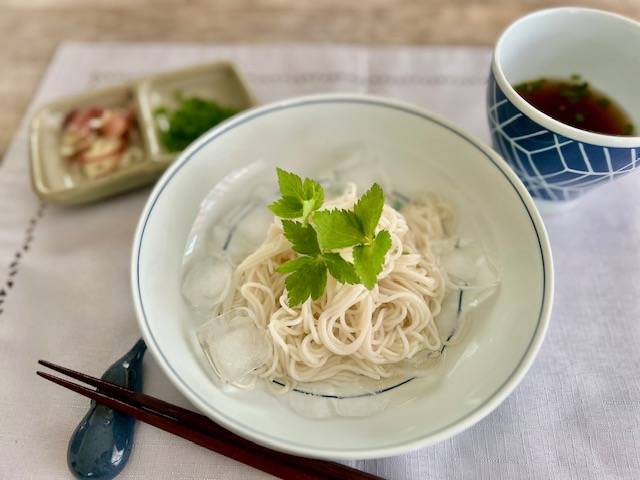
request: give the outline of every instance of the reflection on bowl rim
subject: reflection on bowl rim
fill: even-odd
[[[546,229],[531,197],[522,183],[506,162],[493,150],[455,125],[421,108],[408,103],[383,97],[360,94],[317,94],[279,101],[246,111],[220,124],[202,136],[188,147],[164,174],[153,189],[142,213],[135,233],[132,251],[131,276],[132,291],[138,324],[148,347],[169,379],[191,403],[218,423],[237,434],[273,449],[307,457],[343,460],[388,457],[431,445],[452,437],[477,423],[500,405],[521,381],[532,364],[542,344],[550,319],[553,296],[554,277],[551,250]],[[330,449],[326,448],[320,449],[303,444],[290,442],[239,423],[233,418],[208,404],[176,371],[161,351],[150,329],[143,306],[139,271],[139,258],[147,222],[158,199],[175,174],[187,163],[192,156],[209,143],[233,128],[275,111],[326,103],[345,103],[371,105],[398,111],[413,115],[448,130],[477,149],[499,170],[516,191],[529,218],[539,246],[542,275],[542,285],[539,315],[537,323],[526,350],[510,375],[488,399],[468,413],[432,433],[415,437],[387,446],[372,448]]]
[[[499,87],[507,98],[517,109],[525,114],[531,119],[546,129],[577,141],[589,144],[611,147],[626,148],[634,148],[640,146],[640,136],[621,136],[609,135],[587,131],[562,123],[534,107],[520,96],[506,78],[501,63],[502,46],[507,40],[507,36],[511,34],[524,23],[538,17],[542,17],[563,14],[581,13],[595,16],[599,15],[605,17],[631,25],[640,32],[640,23],[634,20],[621,15],[597,9],[580,7],[559,7],[536,11],[522,17],[509,25],[501,34],[497,41],[492,55],[491,70]]]

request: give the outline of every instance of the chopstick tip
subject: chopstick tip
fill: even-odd
[[[40,371],[39,370],[35,373],[39,376],[50,381],[57,383],[57,380],[62,380],[57,377],[46,372]]]

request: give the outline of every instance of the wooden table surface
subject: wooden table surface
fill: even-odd
[[[0,56],[0,154],[4,152],[57,45],[63,40],[92,41],[179,41],[221,43],[254,42],[335,42],[366,44],[458,44],[491,45],[505,26],[527,12],[551,6],[574,4],[587,5],[620,13],[640,20],[640,0],[593,0],[573,1],[527,0],[219,0],[212,1],[196,0],[171,1],[167,0],[1,0],[0,5],[0,31],[4,40]]]

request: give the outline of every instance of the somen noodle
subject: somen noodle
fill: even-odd
[[[284,234],[281,221],[276,218],[268,229],[265,241],[239,264],[233,275],[231,292],[221,307],[221,314],[236,308],[243,308],[257,325],[266,331],[271,345],[269,358],[249,381],[235,382],[237,386],[250,387],[257,377],[275,380],[287,391],[299,382],[339,382],[358,375],[374,379],[388,378],[396,374],[404,361],[423,351],[439,353],[444,345],[434,319],[440,311],[445,293],[446,274],[439,266],[429,243],[452,235],[453,214],[451,209],[436,196],[424,196],[406,204],[400,212],[386,203],[377,228],[388,230],[393,245],[386,255],[382,271],[378,276],[378,282],[371,291],[362,285],[341,284],[329,275],[325,293],[317,300],[308,299],[302,304],[293,308],[288,305],[284,274],[275,271],[280,264],[296,256]],[[355,185],[349,184],[342,196],[325,202],[324,208],[351,208],[358,199]],[[346,260],[352,260],[350,248],[340,252]]]

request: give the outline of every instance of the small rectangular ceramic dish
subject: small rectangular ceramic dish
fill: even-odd
[[[256,101],[234,66],[227,62],[217,62],[141,79],[117,86],[93,91],[49,103],[38,111],[31,122],[30,139],[31,172],[33,188],[40,197],[51,202],[68,205],[90,202],[149,184],[163,172],[179,152],[168,152],[160,142],[154,112],[161,106],[170,111],[178,107],[176,94],[186,97],[198,97],[238,111],[253,107]]]

